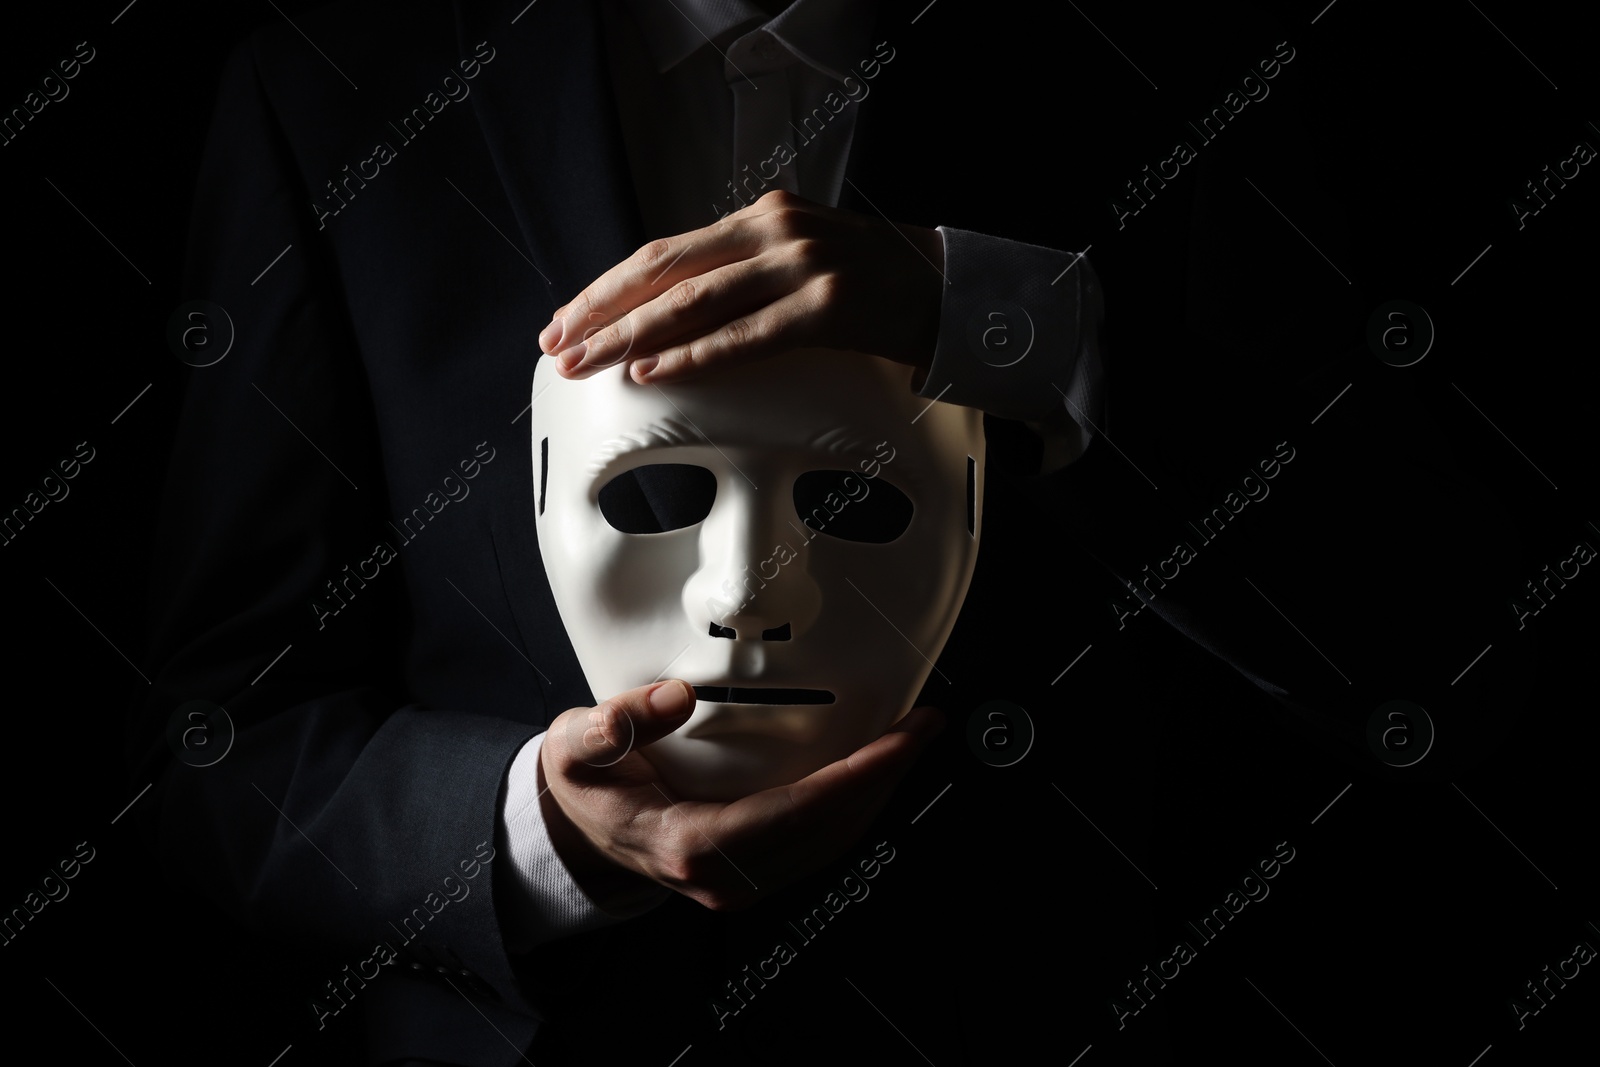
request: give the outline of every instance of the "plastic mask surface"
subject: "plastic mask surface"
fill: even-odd
[[[873,740],[911,708],[953,627],[971,579],[980,535],[984,445],[981,411],[917,398],[910,388],[912,368],[855,353],[802,350],[680,384],[638,386],[619,364],[582,381],[563,380],[549,357],[537,360],[531,412],[537,532],[545,569],[564,625],[597,701],[666,677],[683,678],[696,687],[697,707],[684,727],[642,750],[680,798],[727,800],[797,780]]]

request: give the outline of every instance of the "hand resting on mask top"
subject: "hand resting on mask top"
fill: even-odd
[[[636,750],[682,727],[695,707],[694,692],[686,682],[674,679],[627,691],[592,708],[571,708],[553,722],[540,749],[541,802],[547,830],[558,854],[585,892],[597,902],[642,887],[645,879],[683,894],[715,911],[744,907],[830,862],[863,833],[923,748],[942,727],[941,715],[930,708],[917,708],[852,755],[792,783],[726,803],[680,800],[665,788],[653,765]]]
[[[819,347],[868,353],[920,368],[915,388],[931,362],[937,336],[943,286],[943,237],[935,230],[898,224],[815,203],[790,192],[774,190],[709,227],[647,244],[593,282],[557,312],[538,339],[542,351],[556,355],[563,377],[582,378],[627,359],[635,382],[686,381],[714,367],[727,366],[799,348]]]

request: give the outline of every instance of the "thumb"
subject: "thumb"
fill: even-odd
[[[666,736],[684,724],[695,708],[696,700],[693,690],[685,681],[673,679],[633,689],[601,702],[592,708],[574,708],[565,713],[557,731],[562,739],[563,755],[569,760],[600,768],[615,764],[633,751]]]
[[[614,706],[618,712],[626,716],[633,728],[635,748],[646,745],[668,735],[684,724],[696,707],[696,696],[692,687],[682,679],[670,679],[659,683],[631,690],[602,704]]]

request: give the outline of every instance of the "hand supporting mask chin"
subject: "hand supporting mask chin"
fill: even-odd
[[[677,732],[642,750],[680,798],[726,800],[797,780],[873,740],[910,709],[953,627],[973,573],[980,531],[984,445],[981,411],[919,399],[910,388],[911,367],[856,353],[806,349],[679,384],[640,386],[618,365],[579,382],[562,379],[548,357],[537,360],[531,414],[538,540],[556,605],[597,700],[667,677],[689,680],[699,697],[694,714]]]

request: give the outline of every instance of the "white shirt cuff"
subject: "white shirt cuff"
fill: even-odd
[[[526,952],[545,942],[615,924],[648,911],[670,897],[670,891],[664,888],[635,891],[597,903],[582,890],[562,862],[551,842],[544,819],[539,785],[539,753],[545,733],[541,733],[524,744],[510,765],[500,825],[514,875],[516,897],[502,918],[507,948],[512,952]]]

